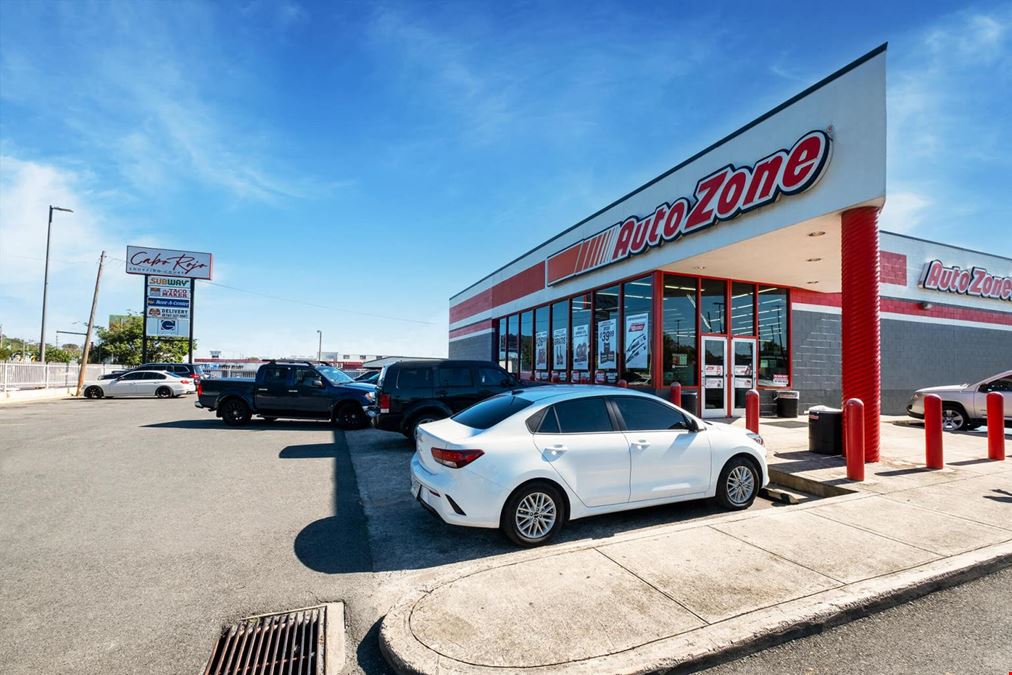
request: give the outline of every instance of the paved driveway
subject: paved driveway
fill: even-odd
[[[243,429],[228,428],[210,414],[192,407],[192,397],[174,400],[60,401],[0,406],[0,607],[0,660],[5,672],[176,673],[199,672],[221,624],[242,616],[338,600],[347,602],[350,644],[347,671],[384,672],[375,637],[379,620],[391,604],[419,578],[477,558],[513,554],[514,550],[498,532],[447,527],[413,503],[408,492],[408,465],[413,448],[402,436],[371,430],[343,433],[319,422],[256,422]],[[571,522],[561,539],[607,538],[615,534],[720,513],[709,504],[689,504]],[[754,508],[771,508],[760,500]]]

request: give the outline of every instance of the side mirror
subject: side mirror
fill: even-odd
[[[324,384],[322,380],[322,379],[311,380],[311,386],[315,388],[324,388]]]

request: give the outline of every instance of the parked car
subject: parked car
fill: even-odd
[[[102,380],[111,380],[116,379],[128,371],[124,370],[117,370],[102,375],[97,379]]]
[[[255,379],[204,379],[198,384],[196,407],[214,411],[227,425],[238,426],[248,424],[254,414],[270,421],[280,418],[328,419],[344,428],[357,428],[368,424],[367,409],[375,402],[375,385],[357,383],[335,367],[299,361],[272,361],[259,367]]]
[[[137,370],[124,373],[115,379],[95,381],[86,385],[83,392],[85,397],[91,399],[99,399],[107,397],[148,397],[169,398],[194,393],[195,385],[193,379],[180,377],[175,374],[157,371],[145,371]]]
[[[202,368],[199,364],[180,363],[147,363],[127,369],[125,372],[145,371],[160,371],[172,373],[184,378],[199,380],[206,376]]]
[[[1003,394],[1005,421],[1012,420],[1012,369],[989,377],[973,384],[966,384],[930,387],[917,390],[907,404],[907,414],[916,419],[924,419],[924,397],[928,394],[936,394],[942,399],[943,417],[943,429],[950,431],[958,431],[974,429],[986,423],[986,397],[989,392],[999,392]]]
[[[486,361],[452,360],[403,360],[385,367],[378,378],[376,391],[377,401],[373,419],[374,425],[380,429],[400,432],[412,439],[417,425],[447,417],[493,395],[519,387],[519,382],[497,364]]]
[[[552,385],[496,395],[449,418],[419,425],[411,468],[413,498],[449,524],[501,529],[508,538],[522,547],[550,542],[567,521],[588,516],[676,502],[715,497],[722,506],[732,510],[748,508],[769,478],[761,436],[736,427],[704,421],[654,395],[613,387]]]
[[[381,371],[377,370],[372,371],[368,371],[359,375],[354,379],[359,382],[371,384],[375,384],[378,380]]]

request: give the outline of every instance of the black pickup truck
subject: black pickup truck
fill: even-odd
[[[357,428],[367,426],[369,419],[367,411],[375,402],[375,386],[356,382],[336,368],[327,365],[292,361],[270,361],[258,369],[255,379],[202,379],[198,385],[195,406],[213,411],[229,426],[247,425],[255,414],[269,421],[284,418],[327,419],[344,428]]]

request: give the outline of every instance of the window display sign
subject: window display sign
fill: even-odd
[[[788,376],[785,374],[773,374],[773,382],[774,386],[788,386]]]
[[[535,334],[535,370],[548,370],[548,331],[540,331]]]
[[[719,365],[707,364],[704,368],[704,375],[709,376],[723,376],[724,374],[723,366]]]
[[[615,318],[597,322],[597,367],[602,370],[617,369],[617,343],[616,322]]]
[[[750,378],[740,378],[736,377],[734,380],[734,387],[740,389],[750,389],[752,386],[752,382]]]
[[[567,366],[568,328],[558,328],[553,331],[553,357],[552,366],[553,370],[565,370]]]
[[[589,326],[585,325],[573,326],[573,369],[578,370],[585,371],[589,369]]]
[[[642,313],[626,317],[625,350],[625,369],[648,369],[649,339],[649,313]]]
[[[724,379],[721,377],[707,377],[705,381],[704,385],[706,389],[724,389]]]
[[[672,355],[672,367],[684,367],[688,365],[688,355],[684,353],[676,353]]]

